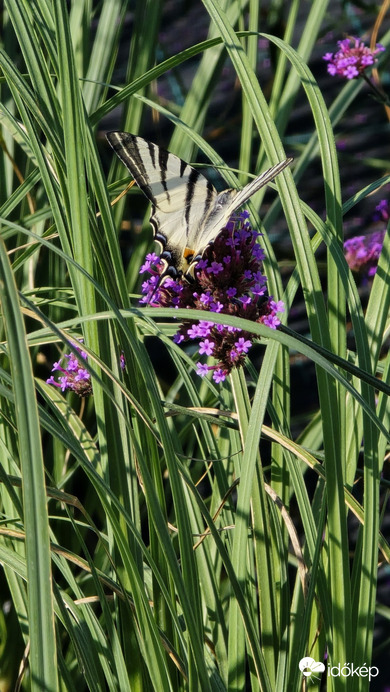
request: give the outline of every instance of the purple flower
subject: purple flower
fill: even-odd
[[[80,396],[84,397],[92,393],[92,386],[89,372],[73,353],[68,354],[64,354],[63,359],[54,363],[52,368],[52,372],[60,372],[61,374],[57,381],[52,374],[45,382],[59,388],[64,392],[68,389],[73,391]],[[78,344],[74,344],[82,359],[87,360],[87,354]],[[64,367],[60,363],[64,359],[65,360]]]
[[[378,261],[381,253],[385,231],[379,231],[366,236],[355,236],[345,241],[344,246],[344,251],[347,262],[352,271],[359,272],[366,276],[372,276],[375,274]]]
[[[263,306],[263,314],[259,321],[263,324],[275,330],[280,324],[280,320],[276,313],[284,312],[284,305],[283,301],[275,302],[271,295]]]
[[[358,76],[359,72],[355,65],[350,65],[348,66],[347,66],[343,73],[346,78],[348,79],[352,79]]]
[[[216,383],[219,383],[224,381],[226,377],[227,372],[221,369],[222,368],[218,368],[214,370],[213,374],[213,378]]]
[[[263,296],[266,290],[266,286],[264,285],[259,284],[255,284],[253,288],[252,287],[252,292],[253,292],[255,296]]]
[[[327,53],[322,57],[328,63],[327,70],[329,74],[333,76],[338,75],[344,77],[349,80],[357,77],[363,73],[366,68],[377,62],[376,56],[381,52],[385,50],[384,46],[380,44],[376,44],[375,48],[372,50],[356,37],[350,37],[338,42],[339,49],[335,54],[331,53]]]
[[[242,305],[243,305],[245,309],[248,305],[250,305],[252,301],[252,300],[251,296],[245,295],[241,298]]]
[[[238,341],[235,343],[235,347],[238,353],[247,353],[251,345],[251,341],[248,339],[246,340],[242,337],[240,337]]]
[[[267,324],[274,329],[280,322],[277,313],[282,312],[284,307],[282,302],[275,302],[272,297],[258,299],[265,294],[266,278],[262,271],[262,261],[264,254],[257,241],[260,234],[252,229],[248,220],[248,213],[244,212],[238,216],[232,217],[213,242],[206,246],[202,258],[196,265],[192,282],[181,276],[174,280],[165,278],[156,290],[156,283],[146,282],[142,290],[144,295],[142,302],[167,307],[194,308],[203,312],[223,314],[245,318],[254,322]],[[194,321],[185,318],[174,338],[176,344],[197,340],[199,355],[214,359],[215,364],[205,365],[200,362],[197,365],[197,374],[203,377],[210,371],[215,382],[223,382],[234,367],[239,367],[243,365],[254,339],[252,334],[237,328],[204,320]],[[158,274],[151,279],[160,279]]]
[[[147,281],[143,282],[142,287],[142,291],[145,295],[140,301],[141,304],[145,303],[152,305],[158,305],[159,295],[159,290],[158,286],[159,278],[159,274],[155,272]],[[155,271],[151,269],[150,271]],[[162,263],[160,266],[162,267]]]
[[[205,354],[208,356],[212,355],[212,353],[214,349],[215,344],[208,339],[204,339],[206,340],[200,342],[199,345],[199,354],[201,355]]]
[[[269,306],[273,312],[277,313],[278,312],[284,312],[285,308],[283,301],[280,301],[276,302],[271,298],[269,301]]]
[[[213,313],[214,312],[218,313],[222,311],[224,306],[220,301],[213,301],[211,302],[210,303],[210,309]]]
[[[224,268],[223,267],[222,263],[214,261],[213,260],[210,267],[208,267],[206,271],[211,274],[217,275],[218,273],[222,272]]]
[[[73,353],[69,354],[65,354],[64,357],[68,360],[68,364],[66,370],[69,372],[77,372],[80,366],[78,359],[77,359]],[[80,354],[83,358],[84,357],[82,353],[80,350]]]
[[[390,217],[389,203],[387,199],[382,199],[379,203],[375,208],[375,212],[373,215],[373,221],[384,221],[387,223]]]
[[[205,292],[207,293],[202,293],[200,297],[200,301],[206,306],[209,306],[212,300],[212,296],[210,291]]]
[[[275,315],[271,314],[268,314],[262,318],[262,323],[267,326],[275,330],[277,326],[279,326],[280,322],[279,318]]]
[[[262,262],[265,258],[265,253],[263,249],[260,245],[256,244],[253,248],[253,254],[255,258],[258,262]]]
[[[85,369],[79,368],[76,373],[75,376],[74,381],[77,382],[81,382],[89,380],[90,376],[88,371]]]
[[[145,273],[143,272],[149,271],[150,272],[154,267],[158,267],[162,265],[160,258],[156,253],[150,253],[146,256],[146,260],[144,264],[145,265],[142,265],[140,269],[140,273]]]
[[[200,362],[199,361],[196,365],[197,369],[196,371],[199,376],[203,377],[207,374],[209,370],[209,366]]]
[[[210,334],[211,328],[215,325],[211,322],[207,321],[199,321],[199,327],[201,331],[201,336],[207,336]]]
[[[187,335],[192,339],[198,338],[204,336],[202,328],[198,325],[194,324],[188,329],[187,330]]]

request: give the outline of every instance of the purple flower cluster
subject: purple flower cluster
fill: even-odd
[[[387,223],[390,218],[390,214],[389,203],[387,199],[382,199],[375,208],[375,211],[373,215],[373,221],[383,221]]]
[[[212,243],[208,245],[196,266],[193,281],[187,281],[183,276],[176,279],[168,277],[159,284],[163,266],[159,257],[154,253],[147,255],[145,264],[141,268],[140,273],[148,271],[152,276],[143,283],[141,303],[148,303],[153,306],[188,308],[245,318],[252,321],[264,324],[274,329],[281,323],[276,313],[284,312],[284,304],[266,296],[266,278],[262,272],[263,251],[256,241],[261,234],[252,229],[248,219],[248,212],[243,212],[237,217],[232,218]],[[215,382],[222,382],[234,367],[242,366],[254,339],[251,333],[232,326],[211,323],[207,318],[199,321],[185,320],[173,338],[177,344],[194,340],[199,341],[199,355],[212,356],[217,362],[213,365],[197,362],[197,373],[203,377],[211,370]]]
[[[60,388],[62,392],[68,390],[72,390],[80,396],[85,397],[92,393],[92,386],[89,373],[82,365],[74,354],[64,354],[63,358],[59,361],[54,363],[52,369],[52,373],[57,371],[62,373],[56,381],[53,374],[46,382]],[[75,344],[75,346],[84,360],[87,360],[87,353]],[[64,368],[60,363],[65,359]]]
[[[381,253],[385,231],[379,231],[366,236],[356,236],[349,239],[344,243],[344,251],[347,262],[351,270],[356,272],[360,271],[370,277],[375,274],[379,257]]]
[[[377,60],[376,56],[386,48],[381,44],[376,44],[375,49],[372,50],[356,37],[350,37],[338,42],[339,49],[335,54],[331,53],[326,53],[322,58],[328,62],[327,70],[330,75],[338,75],[350,79],[354,79],[364,72],[366,68],[374,64]]]
[[[370,277],[374,275],[376,271],[377,265],[382,249],[385,231],[377,231],[366,236],[355,236],[344,242],[344,251],[347,262],[351,270],[356,272],[360,272],[364,275]],[[375,222],[383,222],[388,223],[390,218],[390,206],[387,199],[383,199],[376,205],[372,220]]]

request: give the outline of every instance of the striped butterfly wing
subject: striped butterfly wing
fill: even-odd
[[[255,193],[270,182],[292,162],[293,158],[287,158],[261,174],[249,183],[241,190],[231,189],[227,189],[217,195],[212,206],[208,211],[203,220],[202,225],[201,232],[198,237],[197,243],[193,243],[195,250],[195,259],[201,255],[208,243],[212,241],[225,226],[228,221],[235,211],[241,207]]]
[[[178,271],[187,269],[188,264],[186,257],[191,257],[197,249],[193,246],[199,234],[205,217],[213,205],[218,193],[203,175],[176,156],[140,137],[123,132],[111,132],[106,135],[109,143],[127,168],[152,205],[150,220],[154,230],[155,239],[160,242],[164,251],[162,256],[166,263],[174,266]]]
[[[263,173],[240,190],[228,189],[218,194],[214,187],[203,175],[179,158],[154,144],[132,134],[123,132],[111,132],[106,135],[109,143],[127,168],[152,205],[150,220],[154,230],[155,239],[163,246],[162,258],[167,266],[173,267],[175,272],[193,273],[194,266],[206,247],[226,225],[231,215],[255,193],[269,182],[294,160],[286,159]]]

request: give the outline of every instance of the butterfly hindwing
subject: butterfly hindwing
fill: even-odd
[[[165,263],[173,267],[174,271],[187,273],[193,266],[209,242],[213,241],[235,211],[247,201],[252,195],[269,182],[293,160],[286,159],[262,174],[252,181],[241,190],[228,189],[218,194],[214,187],[201,173],[179,158],[154,144],[132,134],[123,132],[111,132],[106,135],[109,143],[127,168],[152,205],[150,221],[153,227],[155,238],[162,244]]]
[[[154,144],[125,132],[113,132],[107,134],[108,141],[151,203],[152,207],[150,220],[153,227],[155,236],[161,243],[166,251],[172,254],[176,262],[180,263],[180,258],[186,247],[193,249],[191,245],[197,236],[203,219],[217,195],[215,188],[197,171],[179,158]]]

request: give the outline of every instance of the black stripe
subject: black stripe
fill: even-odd
[[[167,196],[168,203],[170,201],[170,197],[166,181],[167,168],[167,164],[169,156],[169,154],[166,150],[159,148],[158,152],[159,156],[159,165],[161,176],[161,182],[164,190]]]
[[[196,184],[199,178],[200,174],[197,170],[191,169],[188,179],[186,191],[185,208],[185,218],[187,226],[187,237],[189,233],[189,225],[191,209],[191,203],[194,193]]]
[[[156,167],[155,145],[129,133],[119,132],[107,133],[107,138],[110,144],[121,160],[130,172],[139,187],[155,207],[156,205],[156,199],[152,193],[151,188],[148,182],[148,176],[143,161],[137,141],[142,141],[147,145],[152,164]]]
[[[148,148],[152,163],[154,168],[156,167],[155,156],[155,145],[152,144],[154,143],[148,142],[147,141]]]
[[[183,176],[186,170],[187,166],[186,162],[182,160],[180,160],[180,177],[184,177]]]
[[[148,176],[137,142],[137,137],[131,135],[132,142],[128,152],[126,152],[131,162],[132,166],[127,166],[135,179],[137,184],[154,206],[156,206],[156,199],[152,193],[151,188],[148,182]],[[147,142],[149,152],[153,166],[156,167],[155,154],[155,146],[151,143]]]
[[[160,229],[157,221],[155,217],[154,217],[156,210],[156,208],[154,204],[153,205],[151,210],[150,221],[150,222],[153,228],[153,233],[155,241],[156,239],[161,244],[163,248],[165,248],[167,244],[167,240],[166,236],[162,233],[161,234]]]
[[[207,180],[207,194],[204,207],[204,217],[208,216],[207,215],[214,198],[215,189],[211,182]]]

